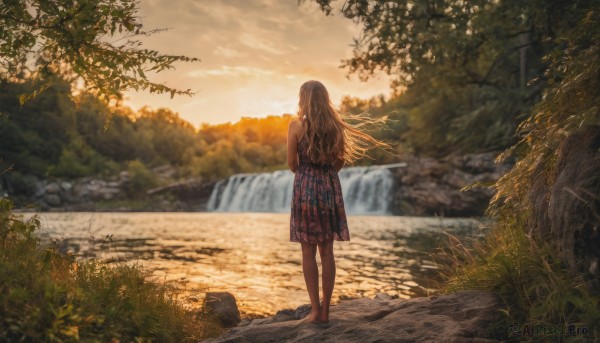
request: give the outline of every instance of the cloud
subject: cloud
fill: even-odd
[[[218,47],[214,50],[213,54],[227,58],[233,59],[243,57],[247,55],[246,53],[243,53],[235,49],[230,48],[221,46],[216,46]]]
[[[255,34],[244,33],[240,36],[239,41],[240,43],[247,47],[271,54],[278,55],[284,55],[286,52],[286,50],[279,47],[273,41],[263,38],[262,38]]]
[[[188,75],[194,78],[202,78],[212,76],[237,77],[242,77],[242,76],[259,78],[260,77],[269,77],[274,75],[275,71],[271,70],[242,66],[223,66],[217,69],[203,70],[195,70],[191,71]]]
[[[173,29],[143,39],[144,47],[170,54],[181,54],[201,58],[201,63],[178,63],[176,68],[153,76],[153,80],[183,89],[189,88],[198,93],[193,97],[179,97],[159,96],[145,92],[128,92],[129,103],[139,106],[146,104],[152,107],[170,107],[192,123],[209,122],[214,123],[233,120],[245,116],[261,116],[296,110],[298,89],[303,82],[310,79],[321,80],[328,88],[335,103],[345,94],[364,97],[388,92],[388,82],[386,76],[363,84],[355,77],[347,79],[345,70],[339,68],[340,60],[352,56],[351,41],[357,31],[357,26],[337,13],[332,16],[325,16],[314,1],[306,1],[300,5],[294,0],[145,0],[140,2],[140,15],[146,29],[167,28]]]

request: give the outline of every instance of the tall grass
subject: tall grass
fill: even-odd
[[[175,284],[150,279],[150,273],[137,265],[109,264],[96,260],[77,260],[75,256],[61,253],[56,246],[43,246],[35,234],[41,224],[36,217],[26,221],[11,212],[11,203],[5,199],[0,199],[0,341],[51,341],[62,342],[81,341],[104,342],[108,341],[137,342],[147,341],[174,342],[198,341],[206,337],[218,335],[221,330],[214,319],[187,303],[179,287]]]
[[[505,304],[501,310],[505,315],[504,322],[496,323],[495,331],[500,338],[511,339],[519,341],[600,341],[600,296],[592,294],[582,276],[570,274],[558,254],[551,245],[533,240],[526,232],[523,220],[515,212],[510,215],[506,213],[503,217],[503,221],[493,224],[483,239],[459,240],[449,235],[449,246],[437,257],[448,267],[444,272],[447,278],[444,291],[448,292],[470,289],[480,289],[492,291],[498,294]],[[559,334],[527,333],[515,334],[509,330],[515,323],[523,327],[561,328],[568,329],[568,325],[585,330],[586,334],[580,333],[576,335]]]
[[[548,63],[548,70],[543,74],[550,80],[541,100],[518,129],[519,142],[499,156],[500,160],[514,155],[519,160],[512,169],[494,184],[496,193],[487,212],[496,221],[484,240],[466,244],[451,237],[451,247],[441,256],[451,265],[447,290],[480,288],[497,292],[505,300],[506,328],[512,324],[548,327],[563,327],[570,324],[586,329],[587,334],[571,335],[514,336],[509,338],[554,341],[600,341],[600,294],[597,287],[598,277],[582,270],[576,272],[568,270],[561,256],[557,235],[547,234],[550,208],[536,198],[551,197],[559,169],[559,151],[566,138],[582,129],[600,125],[600,109],[598,105],[600,93],[600,6],[597,2],[589,2],[585,10],[573,6],[565,16],[579,17],[571,30],[563,32],[554,50],[544,58]],[[598,227],[589,213],[581,213],[592,227]],[[598,199],[594,190],[583,190]],[[545,216],[548,221],[533,220]]]

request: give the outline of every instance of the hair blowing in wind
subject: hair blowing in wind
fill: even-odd
[[[299,117],[305,129],[305,135],[308,140],[308,155],[313,163],[322,164],[335,163],[338,159],[343,160],[347,163],[351,163],[365,156],[368,150],[375,147],[390,149],[389,145],[376,139],[359,129],[367,124],[374,124],[378,120],[351,117],[359,123],[354,126],[345,122],[340,114],[334,109],[325,86],[319,81],[312,80],[304,83],[300,88],[299,103]]]

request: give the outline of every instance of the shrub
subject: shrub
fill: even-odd
[[[112,266],[97,260],[78,260],[72,255],[60,253],[57,245],[43,246],[34,234],[41,224],[36,217],[26,221],[11,213],[11,203],[6,199],[0,199],[0,341],[109,341],[113,340],[128,341],[149,341],[173,342],[198,341],[210,335],[216,335],[221,331],[211,317],[195,309],[183,300],[181,289],[174,284],[149,279],[149,272],[136,265],[117,264]]]

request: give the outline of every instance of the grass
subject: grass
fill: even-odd
[[[584,275],[574,275],[570,274],[554,249],[547,243],[535,241],[526,234],[524,223],[519,220],[518,216],[505,216],[502,222],[494,224],[485,237],[462,242],[450,235],[450,246],[437,257],[450,267],[445,271],[447,278],[445,292],[472,289],[481,289],[496,292],[503,300],[506,307],[500,310],[504,313],[505,322],[497,324],[495,331],[499,338],[517,341],[552,341],[586,342],[600,340],[600,296],[593,292]],[[567,329],[569,325],[586,331],[575,335],[544,333],[544,329],[550,330]],[[518,325],[519,334],[510,331],[512,325]],[[540,327],[542,331],[533,331]]]
[[[11,212],[12,206],[8,200],[0,198],[0,341],[16,341],[35,342],[42,341],[65,342],[79,341],[92,342],[120,341],[125,342],[174,342],[199,341],[204,338],[218,335],[222,331],[214,318],[193,307],[182,295],[182,289],[176,284],[151,279],[149,272],[137,265],[109,264],[96,260],[79,260],[75,256],[61,253],[56,246],[43,246],[35,234],[40,225],[36,217],[26,221]]]

